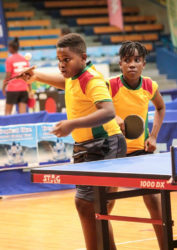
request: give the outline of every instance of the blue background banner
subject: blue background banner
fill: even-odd
[[[6,195],[19,194],[41,192],[48,191],[65,189],[74,188],[74,185],[47,184],[31,183],[30,170],[26,169],[18,169],[15,170],[0,171],[0,195]],[[172,109],[167,109],[164,121],[160,130],[157,141],[158,145],[158,151],[160,152],[169,151],[171,145],[177,145],[177,109],[176,108]],[[21,124],[34,123],[57,122],[61,120],[66,119],[66,114],[60,113],[56,113],[50,114],[44,111],[39,113],[5,116],[0,116],[0,126],[6,125]],[[154,110],[149,113],[149,126],[150,132],[152,129],[154,114]],[[72,139],[68,137],[68,143],[72,143]],[[173,105],[175,105],[175,101],[173,101]]]
[[[6,170],[0,171],[0,196],[6,195],[10,195],[30,193],[36,193],[40,192],[60,190],[67,189],[71,189],[75,187],[74,185],[51,184],[32,183],[31,180],[30,170],[28,169],[18,169],[14,170],[10,169],[11,170]],[[12,125],[21,124],[25,124],[32,123],[30,124],[43,123],[49,123],[58,122],[61,120],[67,119],[66,114],[62,113],[56,113],[50,114],[44,111],[42,112],[36,113],[15,115],[5,116],[0,116],[0,126]],[[68,143],[73,143],[71,136],[67,136],[64,142]]]
[[[6,23],[4,15],[4,11],[3,7],[2,0],[0,0],[0,44],[4,44],[3,45],[7,46],[8,35],[7,30]]]
[[[177,146],[177,109],[166,109],[166,111],[163,123],[159,132],[157,140],[157,152],[163,152],[170,151],[170,146],[173,145],[173,146]],[[154,111],[150,111],[148,115],[149,125],[149,130],[151,131],[152,129],[154,117],[155,112]],[[175,101],[174,104],[175,106]],[[176,103],[177,105],[177,102]]]

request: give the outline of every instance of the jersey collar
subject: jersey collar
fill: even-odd
[[[86,62],[86,67],[79,73],[70,79],[74,80],[78,78],[80,76],[86,71],[89,69],[87,68],[90,68],[93,64],[91,62],[90,60],[87,64]]]
[[[123,75],[121,75],[120,78],[123,85],[127,88],[133,90],[137,90],[141,88],[142,84],[142,80],[143,80],[142,76],[140,76],[140,80],[139,84],[136,89],[131,88],[126,82],[123,77]]]

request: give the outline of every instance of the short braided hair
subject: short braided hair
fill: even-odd
[[[143,46],[140,42],[126,41],[124,42],[123,42],[119,52],[120,59],[124,58],[125,57],[130,57],[134,55],[135,51],[135,49],[137,49],[139,56],[144,58],[145,60],[145,58],[148,54],[148,52],[144,45]]]

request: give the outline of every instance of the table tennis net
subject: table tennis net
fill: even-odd
[[[174,181],[177,182],[177,146],[171,146],[171,153],[172,167],[172,176]]]

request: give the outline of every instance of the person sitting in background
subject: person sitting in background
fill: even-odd
[[[63,27],[62,29],[61,27],[60,37],[68,34],[72,32],[71,31],[69,27]]]
[[[28,98],[28,88],[31,89],[30,84],[28,87],[28,84],[22,79],[15,79],[9,80],[9,79],[14,77],[20,73],[23,70],[28,67],[29,67],[29,62],[23,56],[18,53],[19,47],[19,42],[18,38],[15,38],[9,42],[8,45],[8,50],[11,55],[12,53],[12,55],[8,57],[5,64],[6,66],[6,75],[4,80],[3,83],[2,91],[4,96],[6,96],[5,115],[11,115],[14,104],[17,104],[19,113],[25,113],[27,108]],[[31,91],[29,91],[29,95],[33,95]]]

